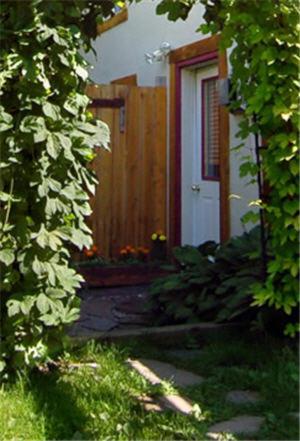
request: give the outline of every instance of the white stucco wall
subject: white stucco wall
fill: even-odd
[[[133,74],[137,74],[139,86],[156,86],[156,77],[165,76],[167,88],[169,84],[169,66],[167,61],[151,64],[147,63],[145,59],[145,53],[154,51],[165,41],[171,44],[172,50],[207,37],[196,31],[201,23],[204,10],[202,5],[195,5],[186,21],[179,20],[175,22],[168,21],[167,16],[156,16],[155,11],[157,0],[144,0],[140,3],[130,5],[128,9],[128,20],[109,30],[96,39],[93,45],[97,54],[97,58],[91,53],[86,56],[87,60],[93,65],[90,74],[91,79],[99,84],[106,84],[117,78]],[[241,234],[245,229],[240,220],[241,216],[249,209],[248,205],[251,200],[258,198],[256,185],[246,186],[247,180],[242,181],[239,177],[239,169],[240,157],[254,153],[253,139],[248,139],[242,153],[230,152],[230,193],[233,195],[230,200],[231,222],[231,235]],[[230,115],[230,147],[240,144],[240,140],[235,138],[238,128],[239,116]]]
[[[160,44],[165,41],[169,42],[173,49],[193,42],[198,40],[202,37],[196,30],[201,22],[203,13],[203,9],[202,5],[198,5],[193,8],[187,21],[180,20],[174,23],[168,20],[166,15],[161,16],[155,15],[155,8],[158,1],[144,0],[140,3],[135,3],[129,6],[128,10],[129,17],[128,21],[124,22],[104,33],[95,42],[93,46],[99,56],[97,61],[91,53],[87,58],[94,66],[90,76],[95,81],[103,83],[108,83],[114,79],[136,73],[138,74],[138,86],[155,86],[155,76],[168,76],[168,63],[156,63],[151,65],[147,63],[144,56],[145,52],[152,52],[159,48]]]

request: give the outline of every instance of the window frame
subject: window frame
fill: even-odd
[[[205,181],[213,181],[220,182],[220,166],[221,168],[220,159],[220,143],[218,143],[219,153],[219,167],[218,176],[211,176],[206,174],[206,154],[205,150],[206,132],[206,126],[205,121],[207,114],[207,108],[205,105],[205,84],[212,80],[219,80],[219,75],[214,75],[214,76],[202,79],[201,82],[201,179]],[[220,128],[220,116],[219,107],[217,104],[218,120],[218,134],[217,138],[219,141],[220,132],[219,134]],[[217,83],[215,87],[218,87]]]

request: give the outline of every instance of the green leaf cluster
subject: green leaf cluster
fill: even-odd
[[[0,141],[1,147],[0,170],[0,228],[1,356],[8,366],[15,368],[38,363],[57,351],[64,339],[63,328],[79,317],[79,312],[76,291],[83,280],[69,265],[71,244],[81,249],[92,245],[91,232],[84,220],[90,215],[89,194],[94,192],[96,179],[89,166],[95,145],[108,148],[109,134],[108,127],[100,121],[92,120],[86,110],[89,101],[85,94],[86,81],[88,76],[86,63],[80,54],[82,47],[89,48],[91,37],[96,35],[97,18],[110,15],[114,1],[90,1],[76,0],[66,3],[62,1],[33,0],[12,2],[3,0],[0,5]]]
[[[257,308],[250,307],[252,301],[253,287],[260,281],[262,268],[258,250],[260,237],[260,229],[256,227],[249,233],[245,233],[241,236],[230,239],[227,243],[219,245],[211,241],[205,243],[197,248],[190,246],[178,247],[174,249],[174,256],[178,264],[178,272],[167,277],[158,280],[153,283],[150,291],[151,295],[151,307],[156,310],[159,322],[194,322],[202,320],[227,321],[246,320],[251,321],[257,314]]]
[[[268,244],[271,254],[267,268],[267,279],[258,285],[254,292],[255,305],[260,306],[266,305],[282,310],[290,316],[299,303],[299,255],[298,251],[299,227],[299,50],[299,2],[292,0],[253,0],[249,1],[233,0],[200,0],[205,7],[204,18],[206,23],[202,24],[199,29],[203,33],[221,34],[221,49],[231,49],[230,53],[232,94],[231,110],[246,106],[240,127],[239,137],[246,139],[249,135],[258,134],[263,144],[260,150],[261,170],[265,183],[265,192],[261,205],[263,209],[268,231]],[[167,13],[170,19],[185,18],[197,0],[177,0],[173,1],[163,0],[158,7],[158,13]],[[254,179],[258,167],[249,159],[241,165],[240,174]],[[291,324],[285,329],[288,335],[295,334],[295,326]],[[245,221],[252,221],[254,217],[247,214]]]

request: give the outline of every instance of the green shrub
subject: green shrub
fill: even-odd
[[[238,109],[242,105],[246,107],[241,119],[239,137],[243,140],[253,134],[265,141],[256,150],[256,164],[251,155],[241,158],[240,175],[248,177],[250,181],[258,177],[263,178],[269,189],[268,193],[260,186],[258,200],[252,202],[259,206],[268,229],[268,242],[273,257],[267,264],[265,279],[254,288],[255,305],[281,309],[287,316],[291,316],[299,303],[299,104],[299,2],[292,0],[253,0],[249,1],[233,0],[228,1],[212,0],[200,0],[205,9],[203,16],[205,23],[198,28],[203,33],[220,34],[220,49],[230,49],[232,96],[231,110]],[[161,0],[157,8],[157,14],[168,14],[169,20],[186,19],[190,10],[199,0],[186,1],[182,0]],[[286,335],[294,336],[299,328],[299,320],[297,316],[295,321],[291,320],[285,330]],[[255,214],[250,211],[246,217],[249,221]]]
[[[257,313],[257,308],[250,306],[253,299],[253,285],[261,279],[262,267],[259,254],[260,246],[260,230],[257,226],[249,233],[245,233],[239,237],[234,237],[224,244],[218,245],[214,242],[207,242],[197,248],[190,246],[178,247],[174,249],[174,255],[178,264],[178,272],[154,282],[151,288],[151,307],[157,310],[159,322],[190,322],[204,320],[227,321],[253,319]]]
[[[99,121],[94,121],[86,110],[89,100],[85,95],[86,81],[88,77],[87,64],[79,53],[83,46],[89,48],[90,38],[96,35],[96,17],[107,15],[114,2],[67,1],[28,0],[30,1],[2,1],[0,5],[0,92],[1,96],[0,121],[1,160],[0,165],[0,212],[1,318],[1,349],[0,372],[6,364],[12,369],[26,365],[30,366],[46,358],[58,350],[64,341],[63,328],[79,316],[78,300],[75,295],[82,279],[69,264],[69,247],[71,243],[79,248],[91,246],[91,232],[85,224],[85,217],[91,213],[88,192],[93,193],[96,180],[88,165],[94,155],[93,149],[95,145],[107,146],[109,135],[107,126]]]

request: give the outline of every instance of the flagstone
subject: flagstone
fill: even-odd
[[[215,424],[210,427],[207,436],[209,439],[213,439],[217,440],[222,433],[227,433],[235,435],[243,434],[246,435],[255,435],[260,429],[265,420],[263,417],[254,416],[248,415],[241,415],[243,416],[238,416],[226,421],[223,421]]]
[[[158,398],[158,402],[165,408],[178,412],[189,415],[193,412],[193,407],[192,403],[188,399],[183,397],[179,395],[167,394],[169,395],[165,395]]]
[[[160,384],[164,381],[172,382],[175,387],[185,387],[200,384],[205,380],[201,377],[191,372],[177,368],[171,364],[155,360],[149,359],[141,359],[135,360],[127,359],[129,365],[133,368],[152,384]]]
[[[257,404],[261,399],[260,395],[256,392],[247,390],[235,390],[228,392],[226,396],[226,401],[230,403],[238,405],[251,404]]]

